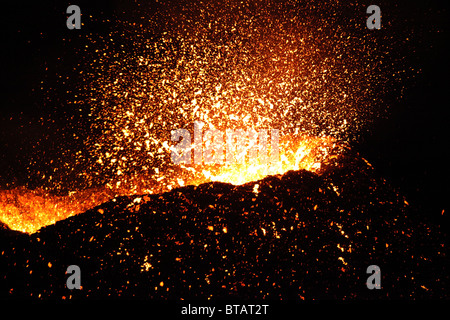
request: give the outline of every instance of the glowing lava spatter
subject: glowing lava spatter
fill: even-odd
[[[228,6],[223,8],[211,3],[202,3],[203,9],[198,12],[197,4],[184,8],[193,15],[177,19],[165,32],[159,33],[142,24],[119,22],[116,29],[107,37],[87,36],[93,44],[80,49],[87,58],[76,67],[84,77],[80,87],[81,96],[70,102],[83,110],[89,108],[88,116],[91,125],[86,136],[85,149],[75,152],[75,162],[89,163],[80,173],[86,180],[87,190],[74,190],[66,196],[36,195],[35,191],[13,190],[1,191],[0,219],[13,229],[29,232],[95,206],[115,196],[163,192],[179,186],[214,181],[221,181],[239,184],[260,179],[269,174],[281,174],[287,171],[303,169],[318,172],[322,162],[339,153],[338,141],[344,140],[363,126],[372,94],[369,83],[372,77],[380,80],[374,72],[379,62],[363,55],[369,50],[374,50],[375,45],[364,39],[356,39],[344,31],[334,33],[333,17],[300,18],[294,4],[287,2],[286,7],[268,6],[258,11],[258,15],[251,14],[252,5],[231,1]],[[217,167],[173,165],[170,160],[170,130],[187,127],[195,121],[202,121],[221,130],[236,129],[274,128],[281,131],[280,163],[270,168],[255,161],[241,165],[225,165]],[[296,135],[288,135],[289,130],[298,129]]]

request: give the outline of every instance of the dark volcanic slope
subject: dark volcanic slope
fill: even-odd
[[[92,210],[47,227],[30,236],[4,230],[0,231],[2,275],[1,292],[8,297],[74,298],[125,297],[184,299],[195,298],[290,298],[294,299],[331,298],[430,298],[450,297],[445,285],[448,278],[445,264],[447,251],[444,235],[431,224],[423,222],[410,206],[362,159],[348,155],[332,165],[320,176],[305,171],[293,172],[240,186],[218,183],[212,183],[178,189],[164,194],[118,198]],[[369,290],[366,286],[366,268],[373,263],[381,268],[382,290]],[[81,290],[66,289],[66,267],[77,264],[81,270]]]

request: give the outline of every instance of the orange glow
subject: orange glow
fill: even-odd
[[[158,177],[152,177],[159,183],[145,182],[149,180],[145,176],[133,180],[121,175],[120,179],[101,188],[70,192],[67,196],[56,196],[42,190],[29,190],[25,188],[18,188],[10,190],[0,190],[0,220],[14,230],[29,233],[33,233],[41,228],[79,213],[84,212],[117,196],[128,195],[159,193],[186,185],[197,185],[211,181],[225,182],[237,185],[261,179],[268,175],[282,174],[290,170],[299,170],[303,169],[314,172],[320,172],[322,163],[328,159],[335,156],[336,146],[336,141],[331,138],[303,137],[296,139],[290,137],[280,140],[280,162],[273,165],[262,164],[257,161],[248,161],[244,164],[229,164],[211,167],[206,166],[190,168],[195,171],[194,178],[185,174],[188,168],[181,169],[178,175],[161,173]],[[104,212],[100,208],[98,212]],[[227,232],[226,227],[222,231]]]
[[[290,137],[283,139],[280,143],[280,162],[267,164],[262,163],[256,159],[252,159],[242,164],[226,164],[222,166],[202,170],[203,176],[211,181],[226,182],[236,185],[240,185],[248,182],[260,180],[269,175],[283,174],[291,170],[307,170],[313,172],[319,172],[323,162],[330,157],[332,151],[337,147],[335,139],[329,137],[321,138],[304,136],[299,139],[294,139]],[[196,183],[206,182],[203,180]]]
[[[87,210],[108,200],[109,196],[105,193],[88,190],[70,193],[70,195],[64,196],[58,196],[52,195],[42,190],[29,190],[23,187],[10,190],[0,190],[0,220],[7,225],[11,229],[23,232],[32,233],[45,226]]]

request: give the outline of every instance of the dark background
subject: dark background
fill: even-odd
[[[78,1],[74,3],[64,1],[18,2],[2,5],[1,32],[2,47],[1,54],[0,172],[0,188],[26,184],[37,168],[60,152],[60,145],[75,129],[67,124],[78,113],[65,103],[79,80],[71,67],[84,58],[73,47],[89,44],[87,33],[107,33],[115,27],[116,19],[146,19],[138,14],[140,7],[132,1],[102,1]],[[419,213],[441,224],[448,223],[449,143],[448,81],[449,67],[446,47],[448,38],[447,26],[448,10],[443,2],[399,1],[394,6],[381,1],[370,3],[366,1],[361,4],[361,22],[365,25],[365,8],[370,4],[379,4],[383,15],[382,26],[386,23],[398,29],[413,30],[412,41],[416,51],[393,53],[405,57],[404,63],[422,71],[413,79],[405,80],[403,89],[382,93],[391,104],[388,116],[379,119],[352,144],[371,163],[377,171],[406,196],[411,205],[417,208]],[[76,4],[81,7],[83,25],[81,30],[67,30],[65,9],[71,4]],[[52,88],[51,92],[40,90],[41,81],[45,81],[45,88]],[[145,10],[158,10],[158,4],[154,2]],[[81,117],[78,123],[79,127],[86,125]],[[65,80],[61,81],[60,75],[64,75]],[[36,159],[30,165],[30,158]]]

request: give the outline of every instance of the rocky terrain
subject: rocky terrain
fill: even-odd
[[[120,298],[161,299],[295,299],[423,299],[448,297],[448,249],[443,231],[426,219],[426,213],[418,212],[363,159],[356,155],[346,154],[337,161],[330,162],[320,175],[305,171],[295,171],[239,186],[221,183],[210,183],[176,189],[163,194],[120,197],[88,211],[46,227],[31,235],[13,231],[4,226],[0,229],[1,297],[6,298],[74,299]],[[368,265],[378,265],[381,270],[381,290],[369,290],[366,285]],[[68,290],[66,268],[75,264],[81,269],[81,290]]]

